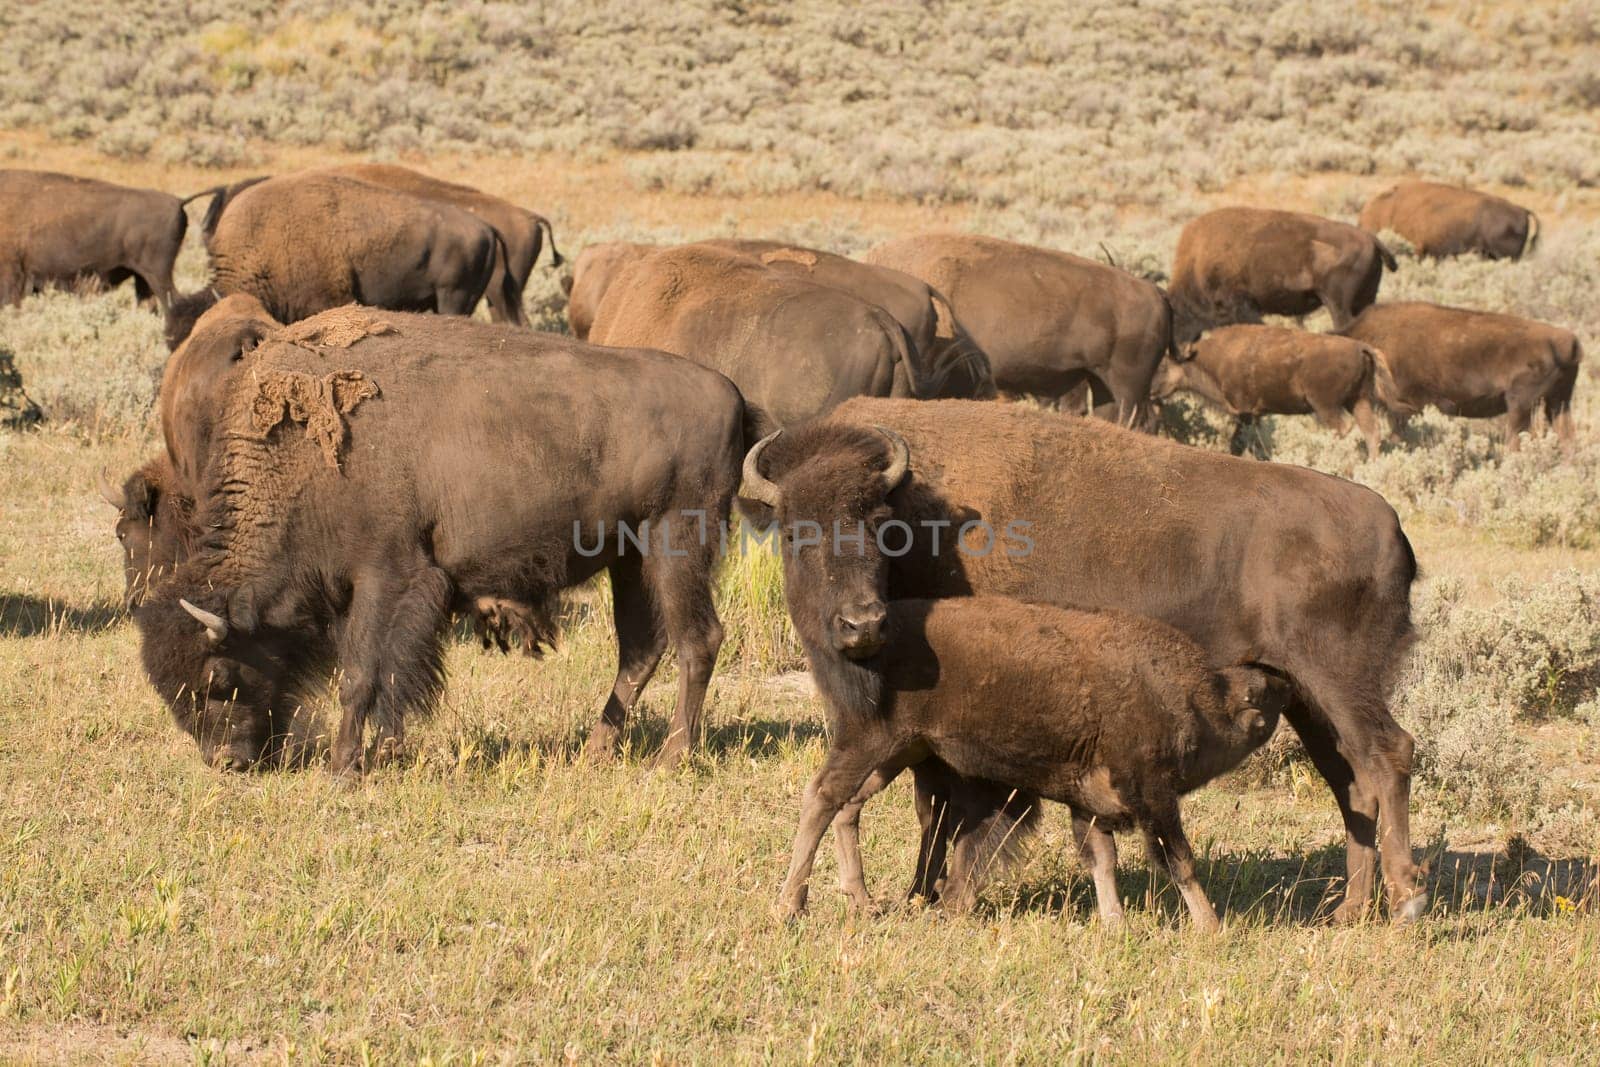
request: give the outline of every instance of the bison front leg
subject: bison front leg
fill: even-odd
[[[1090,872],[1095,889],[1097,909],[1102,922],[1111,927],[1121,926],[1124,916],[1115,878],[1117,852],[1113,835],[1092,818],[1074,811],[1072,815],[1072,829],[1082,862]]]
[[[1145,829],[1146,845],[1151,855],[1161,859],[1171,879],[1181,894],[1197,928],[1212,933],[1220,928],[1220,923],[1196,875],[1192,851],[1182,828],[1177,805],[1174,800],[1169,809],[1156,815]]]
[[[613,689],[585,746],[585,758],[599,761],[608,760],[615,754],[623,730],[640,694],[657,668],[666,647],[666,636],[662,629],[654,599],[641,574],[640,559],[626,556],[612,565],[609,572],[613,594],[613,614],[618,646],[618,668]]]
[[[775,910],[778,917],[787,921],[796,918],[806,910],[809,880],[822,836],[840,812],[862,788],[874,771],[894,754],[867,739],[859,737],[841,738],[829,752],[822,767],[808,784],[802,799],[800,822],[794,840],[790,865]]]
[[[832,826],[834,834],[839,870],[840,888],[850,901],[852,907],[861,911],[870,911],[872,903],[865,881],[859,839],[859,825],[860,815],[865,803],[884,789],[898,776],[901,768],[880,768],[874,772],[834,819]]]
[[[332,752],[330,770],[337,775],[359,775],[367,764],[364,748],[367,719],[375,717],[378,729],[374,757],[392,757],[403,737],[404,717],[409,710],[426,707],[438,695],[443,675],[441,636],[449,619],[450,583],[442,571],[426,562],[420,562],[399,577],[389,572],[368,571],[356,579],[338,643],[342,715]]]

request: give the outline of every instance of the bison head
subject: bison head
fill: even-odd
[[[174,491],[170,466],[163,459],[152,462],[128,475],[120,486],[113,484],[102,470],[97,486],[103,498],[118,511],[114,531],[123,552],[125,579],[125,603],[131,607],[137,606],[152,583],[163,574],[169,574],[187,553],[187,501]]]
[[[893,513],[886,498],[909,473],[910,458],[907,443],[894,431],[815,423],[792,432],[779,431],[756,444],[745,458],[741,507],[758,526],[776,524],[781,541],[786,597],[794,623],[802,639],[853,659],[869,659],[886,640],[887,551],[895,551],[900,544],[885,527]]]
[[[141,653],[147,676],[171,709],[177,724],[194,738],[207,765],[223,770],[243,770],[273,759],[281,743],[280,710],[290,676],[284,643],[269,633],[251,632],[230,624],[225,599],[197,591],[204,586],[180,581],[157,586],[134,615],[141,635]],[[178,587],[193,585],[190,591],[205,607],[181,596]]]

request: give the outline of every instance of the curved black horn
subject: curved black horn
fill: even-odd
[[[741,495],[776,508],[782,496],[778,487],[759,472],[759,459],[764,449],[783,433],[781,429],[759,440],[749,451],[744,461],[742,474],[744,485]]]
[[[901,484],[909,472],[910,464],[910,449],[904,438],[894,431],[879,424],[873,427],[890,441],[891,449],[891,462],[883,475],[887,491],[892,491]]]

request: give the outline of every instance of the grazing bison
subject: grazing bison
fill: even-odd
[[[892,268],[862,262],[829,252],[766,240],[742,239],[717,239],[698,243],[753,257],[775,271],[792,273],[799,277],[841,291],[887,310],[905,329],[931,375],[945,380],[945,396],[964,398],[990,398],[996,394],[990,362],[957,319],[947,299],[918,278]]]
[[[214,434],[197,523],[207,540],[172,578],[153,586],[136,614],[146,674],[213,766],[242,767],[270,757],[300,691],[340,668],[343,715],[332,754],[334,771],[362,768],[365,722],[376,717],[379,752],[400,737],[405,716],[429,708],[444,682],[440,642],[452,611],[487,618],[507,612],[547,639],[555,628],[544,609],[555,591],[610,571],[620,668],[588,750],[607,755],[670,639],[679,653],[679,701],[662,759],[681,758],[696,736],[706,687],[722,639],[709,584],[717,537],[738,481],[745,437],[744,404],[730,381],[660,352],[600,349],[504,326],[342,307],[276,332],[253,348],[226,399],[222,432]]]
[[[698,244],[661,250],[626,266],[606,291],[589,336],[597,344],[659,348],[691,359],[728,375],[764,419],[782,426],[828,410],[850,397],[863,395],[929,398],[943,395],[951,368],[929,369],[903,327],[888,311],[846,293],[767,266],[747,256]]]
[[[1392,253],[1370,234],[1350,225],[1308,214],[1234,206],[1209,212],[1189,222],[1180,233],[1169,292],[1177,320],[1178,341],[1193,341],[1206,328],[1242,322],[1259,322],[1263,313],[1300,317],[1326,306],[1337,330],[1376,300],[1384,269],[1398,269]]]
[[[856,399],[827,417],[843,448],[876,425],[898,432],[910,443],[911,475],[892,493],[879,475],[884,463],[833,465],[826,434],[807,434],[808,451],[768,447],[754,475],[781,487],[801,464],[829,465],[839,479],[827,494],[842,522],[904,523],[884,535],[901,554],[887,560],[887,593],[892,598],[1006,595],[1076,607],[1126,610],[1165,621],[1198,642],[1213,667],[1253,661],[1288,675],[1296,694],[1286,713],[1339,802],[1348,834],[1348,889],[1339,918],[1360,916],[1369,904],[1380,844],[1390,903],[1398,917],[1415,918],[1425,910],[1426,895],[1410,852],[1408,801],[1413,742],[1388,712],[1387,695],[1412,639],[1409,596],[1417,565],[1394,510],[1370,489],[1302,468],[1264,464],[1195,449],[1105,424],[1007,405]],[[920,812],[927,818],[917,891],[932,895],[949,827],[929,780],[919,774]],[[753,519],[771,518],[764,504],[744,505]],[[748,475],[745,497],[762,492]],[[973,873],[952,868],[951,882]]]
[[[549,241],[551,267],[559,267],[563,260],[555,244],[550,222],[543,216],[466,185],[440,180],[407,168],[388,164],[362,163],[327,168],[326,173],[345,176],[431,200],[440,201],[468,211],[490,225],[502,238],[503,246],[487,286],[486,297],[493,320],[523,324],[522,294],[546,236]]]
[[[1394,385],[1382,351],[1344,337],[1262,325],[1239,325],[1209,331],[1164,363],[1153,384],[1153,395],[1161,400],[1180,390],[1188,390],[1223,408],[1238,421],[1233,443],[1233,453],[1242,451],[1243,428],[1258,416],[1314,414],[1320,424],[1342,436],[1350,429],[1347,415],[1352,415],[1365,440],[1368,457],[1377,455],[1383,432],[1377,405],[1392,403]]]
[[[1532,250],[1538,236],[1538,218],[1530,211],[1497,196],[1453,185],[1424,181],[1405,181],[1372,198],[1363,208],[1358,219],[1362,229],[1374,234],[1390,229],[1406,238],[1422,256],[1441,257],[1475,253],[1490,259],[1517,259]]]
[[[1582,357],[1581,345],[1572,331],[1519,317],[1416,302],[1399,302],[1374,305],[1340,332],[1346,336],[1383,350],[1393,376],[1395,394],[1384,403],[1402,420],[1431,404],[1446,414],[1474,417],[1506,416],[1505,439],[1508,450],[1519,448],[1519,434],[1530,427],[1534,412],[1541,406],[1565,448],[1571,449],[1575,440],[1570,404]]]
[[[250,184],[230,197],[208,241],[212,272],[211,288],[178,300],[168,317],[167,342],[174,350],[187,336],[197,317],[220,297],[239,292],[255,295],[274,318],[289,323],[346,303],[469,316],[488,284],[501,243],[493,228],[464,209],[336,175],[311,173],[271,178]]]
[[[1062,252],[976,235],[934,234],[899,239],[880,245],[865,255],[867,262],[909,273],[948,297],[956,316],[989,358],[997,390],[1011,394],[1029,394],[1058,401],[1088,381],[1098,415],[1141,427],[1146,419],[1151,378],[1163,356],[1172,350],[1172,312],[1158,287],[1119,269]]]
[[[591,245],[583,249],[575,259],[572,275],[562,278],[568,301],[567,314],[572,334],[580,340],[587,340],[595,319],[595,315],[606,292],[622,270],[647,255],[661,249],[660,245],[618,241]]]
[[[42,171],[0,169],[0,306],[18,304],[26,294],[51,286],[70,286],[89,278],[113,288],[132,277],[138,302],[154,302],[163,312],[174,298],[173,268],[187,228],[184,201],[164,192],[120,186],[101,181]]]

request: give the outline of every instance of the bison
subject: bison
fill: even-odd
[[[729,375],[764,420],[781,426],[823,412],[854,395],[930,398],[944,395],[954,377],[967,384],[971,379],[950,366],[930,368],[904,328],[887,310],[844,292],[768,266],[748,256],[703,244],[660,250],[626,266],[605,292],[588,339],[599,344],[650,347],[680,354]]]
[[[887,594],[893,599],[983,595],[1016,596],[1074,608],[1127,610],[1169,623],[1198,643],[1214,668],[1252,661],[1288,676],[1295,694],[1285,713],[1335,794],[1348,834],[1348,884],[1339,919],[1362,915],[1370,903],[1380,841],[1390,904],[1398,918],[1418,918],[1428,901],[1410,850],[1408,803],[1413,741],[1388,711],[1387,695],[1413,638],[1409,601],[1416,561],[1393,509],[1376,493],[1347,481],[1296,467],[1259,463],[1187,447],[1110,425],[1015,406],[957,402],[917,403],[863,398],[841,405],[825,421],[835,434],[807,433],[808,450],[769,448],[747,480],[742,508],[754,521],[771,520],[771,508],[759,502],[761,481],[782,487],[799,465],[823,464],[837,475],[825,494],[841,523],[902,524],[889,534],[898,553],[885,560]],[[874,427],[887,428],[908,440],[912,473],[893,491],[881,479],[882,464],[836,464],[829,455]],[[917,775],[925,832],[916,891],[932,896],[950,830],[936,776]],[[992,816],[1008,795],[990,786],[987,801]],[[973,871],[951,868],[951,883]]]
[[[439,201],[468,211],[490,225],[504,242],[485,292],[492,319],[520,324],[524,322],[522,307],[523,292],[546,237],[550,243],[550,267],[559,267],[564,261],[555,244],[551,224],[545,217],[469,186],[437,179],[407,168],[389,164],[361,163],[327,168],[326,173],[342,175],[430,200]]]
[[[172,577],[153,585],[135,615],[146,674],[212,766],[245,767],[271,757],[299,693],[340,669],[343,713],[330,764],[339,773],[362,769],[366,720],[377,720],[377,753],[398,741],[406,715],[430,708],[443,684],[441,639],[452,612],[489,617],[505,609],[545,638],[554,626],[541,612],[556,591],[609,571],[619,649],[617,680],[587,747],[596,757],[612,753],[628,714],[670,640],[678,650],[680,698],[661,760],[680,759],[693,742],[722,633],[712,602],[710,575],[720,529],[737,485],[746,434],[743,398],[725,377],[660,352],[602,349],[506,326],[342,307],[269,335],[248,354],[226,393],[221,431],[213,435],[196,523],[205,541]]]
[[[1534,412],[1541,406],[1564,447],[1570,451],[1576,439],[1570,406],[1583,352],[1579,340],[1569,330],[1513,316],[1416,302],[1376,304],[1339,333],[1382,350],[1392,371],[1394,386],[1386,405],[1402,421],[1429,404],[1448,414],[1470,417],[1506,416],[1505,441],[1508,450],[1519,449],[1519,435],[1530,427]]]
[[[1119,269],[1062,252],[977,235],[935,234],[896,239],[871,249],[864,258],[870,263],[899,270],[922,280],[949,299],[956,316],[988,356],[997,390],[1012,394],[1030,394],[1057,401],[1088,381],[1098,414],[1142,427],[1148,410],[1150,381],[1163,356],[1173,349],[1172,311],[1158,287]]]
[[[606,292],[622,270],[647,255],[661,249],[660,245],[618,241],[587,246],[577,255],[571,276],[562,278],[568,301],[567,312],[571,333],[580,340],[587,340],[595,319],[595,315]]]
[[[464,209],[333,174],[308,173],[272,178],[249,184],[230,196],[209,240],[212,286],[178,300],[167,318],[167,342],[173,350],[185,339],[197,318],[220,297],[242,292],[257,297],[275,319],[288,323],[351,302],[396,309],[469,316],[486,289],[502,244],[494,228]]]
[[[1408,240],[1422,256],[1439,257],[1476,253],[1488,259],[1517,259],[1531,251],[1539,236],[1537,215],[1500,197],[1454,185],[1414,180],[1400,183],[1367,201],[1359,215],[1359,227],[1374,234],[1390,229]]]
[[[0,306],[17,304],[27,294],[49,286],[70,286],[88,279],[113,287],[132,277],[137,300],[165,311],[174,297],[173,269],[188,225],[181,199],[161,191],[124,187],[97,180],[43,171],[5,169],[0,170]]]
[[[125,605],[137,608],[149,587],[175,570],[177,564],[192,553],[199,535],[193,516],[193,497],[182,490],[170,460],[164,454],[153,458],[115,485],[102,472],[97,483],[103,499],[118,511],[114,531],[122,551],[125,577]]]
[[[1262,314],[1302,317],[1323,306],[1330,312],[1335,330],[1342,327],[1376,300],[1384,269],[1397,270],[1395,257],[1376,237],[1353,226],[1304,213],[1237,207],[1214,210],[1189,222],[1180,233],[1169,292],[1177,320],[1177,339],[1181,344],[1196,339],[1206,328],[1245,322],[1259,322]]]
[[[1237,325],[1207,332],[1164,363],[1153,384],[1153,395],[1161,400],[1180,390],[1188,390],[1223,408],[1238,421],[1232,451],[1242,452],[1242,430],[1258,416],[1314,414],[1320,424],[1342,436],[1349,431],[1348,413],[1362,433],[1369,457],[1377,455],[1384,432],[1378,406],[1394,403],[1394,383],[1384,354],[1377,348],[1344,337],[1262,325]]]

